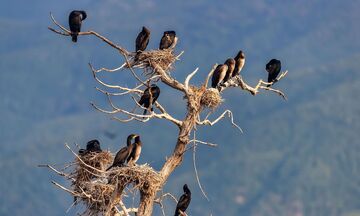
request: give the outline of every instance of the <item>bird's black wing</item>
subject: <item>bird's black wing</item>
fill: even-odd
[[[113,165],[114,166],[120,166],[124,164],[126,160],[127,155],[128,147],[124,147],[120,149],[117,153],[114,160]]]
[[[149,33],[148,35],[145,31],[143,31],[139,33],[136,39],[136,51],[144,51],[146,48],[149,42],[150,37]]]
[[[152,103],[153,105],[155,102],[158,98],[160,94],[160,88],[156,86],[157,87],[152,87],[151,89]]]
[[[212,79],[212,88],[216,88],[219,84],[224,78],[226,74],[227,66],[228,65],[218,65],[213,74]]]
[[[145,104],[147,100],[148,101],[150,97],[150,89],[148,88],[144,90],[143,94],[140,99],[138,103],[141,105]]]
[[[185,212],[189,205],[191,200],[191,196],[190,196],[187,194],[183,194],[180,198],[177,204],[175,212],[175,216],[179,216],[180,215],[180,211],[179,210],[181,210],[183,212]]]
[[[135,158],[136,150],[136,144],[133,144],[132,148],[131,148],[129,156],[127,158],[127,162],[131,161],[130,160]]]

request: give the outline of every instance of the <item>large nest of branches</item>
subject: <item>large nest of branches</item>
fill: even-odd
[[[72,174],[73,181],[72,183],[73,191],[79,195],[75,195],[76,204],[81,203],[86,206],[86,210],[81,214],[94,216],[106,212],[110,206],[117,203],[122,195],[124,195],[124,190],[128,185],[132,184],[131,191],[138,189],[143,193],[155,193],[155,188],[161,183],[162,179],[160,175],[147,164],[134,166],[127,166],[114,168],[108,172],[104,171],[110,164],[112,162],[113,158],[110,152],[102,152],[81,156],[75,160],[75,168]]]
[[[119,188],[125,188],[127,184],[133,183],[133,189],[139,189],[143,193],[151,193],[162,181],[161,176],[151,167],[147,163],[142,165],[132,166],[127,166],[115,168],[110,171],[109,180],[109,184],[115,185]]]
[[[203,94],[200,102],[202,107],[213,109],[214,109],[220,105],[223,101],[220,94],[218,90],[214,88],[208,88],[210,89],[206,89],[206,90]]]
[[[72,184],[73,191],[80,195],[74,198],[78,203],[80,202],[84,203],[87,208],[86,212],[84,212],[84,215],[97,215],[99,212],[104,211],[106,206],[109,202],[111,195],[114,190],[114,186],[108,184],[106,179],[103,171],[113,161],[113,157],[111,153],[106,151],[99,153],[90,153],[82,155],[75,159],[74,167],[74,171],[72,172],[70,177],[73,179]]]
[[[154,66],[155,64],[158,68],[159,67],[166,72],[170,72],[173,68],[173,64],[176,59],[176,57],[173,52],[173,49],[167,49],[163,50],[156,50],[144,51],[138,54],[135,58],[135,65],[144,68],[145,74],[148,75],[152,75],[154,71]]]
[[[102,171],[106,169],[113,160],[113,157],[111,153],[107,151],[103,151],[105,152],[95,153],[89,153],[79,157],[75,159],[75,168],[73,174],[72,172],[72,176],[75,180],[72,185],[76,187],[77,184],[81,184],[83,182],[88,182],[92,180],[93,178],[101,176],[101,172],[97,171],[98,170]]]
[[[100,181],[86,182],[82,182],[81,187],[82,192],[83,196],[75,198],[77,199],[77,200],[82,202],[87,208],[83,215],[92,215],[96,216],[106,211],[113,198],[113,194],[115,190],[116,187],[114,185],[103,183],[99,180]]]

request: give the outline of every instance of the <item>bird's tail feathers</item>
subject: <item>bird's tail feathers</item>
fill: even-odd
[[[75,44],[77,41],[77,39],[78,33],[71,33],[72,40]]]

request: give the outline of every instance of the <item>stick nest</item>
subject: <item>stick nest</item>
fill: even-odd
[[[155,70],[154,66],[161,67],[161,69],[168,73],[173,69],[173,66],[172,66],[176,59],[176,57],[173,52],[173,49],[167,49],[163,50],[156,50],[144,51],[140,53],[137,54],[135,58],[135,66],[138,66],[144,68],[145,74],[149,76],[153,74]]]
[[[113,157],[111,153],[106,151],[106,152],[86,154],[75,159],[74,166],[74,170],[69,177],[72,178],[72,189],[76,194],[73,201],[77,201],[76,204],[82,203],[86,206],[86,210],[81,214],[95,216],[107,212],[111,206],[117,205],[124,193],[124,189],[130,184],[133,186],[129,192],[134,192],[138,189],[143,193],[154,193],[158,185],[161,184],[162,180],[161,176],[152,168],[147,164],[142,165],[118,167],[106,172],[105,169],[113,162]]]
[[[94,177],[102,176],[100,172],[85,165],[86,164],[99,170],[104,170],[112,163],[113,159],[113,157],[111,153],[107,151],[103,151],[105,152],[95,153],[89,153],[80,157],[80,159],[84,162],[81,162],[78,157],[75,160],[75,169],[73,173],[72,172],[72,177],[76,180],[73,182],[73,186],[75,186],[79,183],[84,182],[88,182],[92,180]]]
[[[162,180],[161,176],[151,167],[147,164],[143,164],[143,165],[119,167],[111,170],[109,177],[109,184],[116,185],[120,188],[124,188],[127,184],[133,183],[133,189],[138,189],[144,193],[152,193],[154,188],[157,188],[158,185],[161,184]]]
[[[80,158],[75,159],[75,165],[74,171],[70,174],[73,179],[72,184],[73,191],[82,195],[80,196],[74,197],[74,200],[80,201],[86,205],[87,209],[82,215],[96,215],[100,212],[104,211],[111,198],[111,195],[114,190],[114,186],[107,184],[106,185],[107,181],[102,172],[98,171],[92,168],[100,170],[104,170],[113,162],[113,157],[111,153],[106,151],[99,153],[89,153],[85,155],[79,156]],[[84,165],[87,164],[88,166]]]
[[[223,101],[220,94],[218,90],[214,88],[208,88],[210,89],[206,89],[206,90],[203,94],[200,102],[202,107],[213,109],[214,109],[220,105]]]

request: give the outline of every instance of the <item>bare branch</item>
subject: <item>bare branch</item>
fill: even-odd
[[[115,106],[112,101],[109,95],[107,93],[109,104],[112,106],[113,110],[111,111],[105,110],[100,108],[93,103],[91,101],[91,105],[96,109],[101,112],[108,114],[113,114],[122,113],[127,115],[131,117],[131,118],[126,120],[122,120],[118,118],[115,117],[113,118],[122,122],[127,122],[132,120],[136,120],[140,121],[145,122],[152,118],[165,119],[166,119],[172,122],[178,126],[181,126],[182,122],[174,118],[166,112],[161,114],[157,114],[154,112],[153,111],[150,115],[146,115],[138,114],[124,110]],[[141,105],[137,103],[136,99],[135,101],[141,108]]]
[[[241,133],[243,133],[243,130],[235,123],[234,122],[233,115],[231,111],[229,110],[227,110],[223,112],[218,118],[213,121],[211,121],[206,119],[202,121],[197,121],[197,124],[200,125],[208,125],[212,126],[214,125],[223,118],[224,118],[227,113],[229,118],[230,118],[232,125],[236,127],[236,128],[240,130]]]
[[[122,201],[121,199],[118,204],[119,204],[119,205],[123,211],[122,212],[123,215],[128,216],[129,216],[129,215],[128,211],[126,207]]]
[[[64,27],[58,23],[57,22],[53,16],[51,12],[50,11],[50,15],[52,20],[55,25],[56,25],[66,33],[68,34],[69,37],[71,35],[71,31],[68,30]]]
[[[65,187],[54,181],[52,181],[50,182],[54,184],[54,185],[67,192],[74,196],[79,196],[77,197],[81,196],[81,195]]]
[[[196,139],[192,139],[189,143],[191,143],[191,142],[200,144],[209,146],[210,147],[216,147],[219,145],[217,144],[216,144],[208,142],[201,141]]]
[[[69,174],[59,171],[50,165],[46,164],[39,164],[41,165],[37,165],[39,166],[37,167],[48,168],[53,171],[57,174],[61,176],[69,178],[72,180],[74,180],[72,177],[71,179],[69,175]]]
[[[65,147],[69,149],[76,157],[82,164],[91,169],[101,173],[103,173],[106,171],[100,170],[85,163],[75,152],[71,149],[67,143],[65,143]]]
[[[173,78],[167,73],[159,66],[155,64],[153,64],[155,72],[162,77],[161,78],[161,79],[163,82],[164,83],[170,87],[176,89],[185,93],[186,93],[185,86],[181,83]]]
[[[208,74],[204,84],[204,85],[206,89],[210,78],[213,74],[215,70],[218,65],[219,64],[215,64],[212,68],[210,72]]]
[[[94,31],[88,31],[86,32],[79,32],[78,35],[93,35],[97,37],[112,47],[116,49],[121,53],[125,55],[129,55],[130,53],[125,49],[111,41],[105,37]],[[70,31],[57,22],[53,16],[51,12],[50,14],[51,18],[54,24],[64,31],[64,32],[57,31],[54,29],[50,27],[47,28],[52,31],[61,35],[68,36],[72,35],[71,34],[71,31]]]
[[[125,63],[123,63],[120,67],[112,69],[104,68],[104,67],[93,71],[96,73],[98,73],[104,71],[108,72],[112,73],[110,72],[115,72],[124,68],[127,64]]]
[[[259,89],[263,89],[274,92],[280,95],[283,99],[287,100],[287,98],[285,94],[282,91],[275,89],[266,86],[269,85],[271,86],[273,83],[277,82],[283,78],[287,75],[288,71],[284,71],[286,72],[282,72],[275,82],[270,83],[264,82],[264,81],[260,79],[258,83],[255,87],[252,87],[245,83],[245,82],[241,76],[239,75],[232,78],[225,83],[220,88],[220,90],[221,92],[225,90],[226,88],[231,87],[239,87],[244,90],[248,91],[253,95],[255,95],[259,93]]]
[[[199,68],[196,68],[194,71],[187,76],[184,83],[185,89],[188,93],[189,86],[189,82],[192,78],[197,72]]]
[[[108,88],[117,89],[127,92],[128,93],[123,93],[126,94],[134,92],[138,93],[142,93],[144,92],[138,89],[136,89],[142,86],[142,84],[134,88],[129,88],[117,85],[111,85],[106,83],[99,79],[96,75],[96,71],[90,63],[89,62],[89,67],[90,67],[93,74],[94,79],[100,84]],[[106,93],[106,91],[103,92]]]

